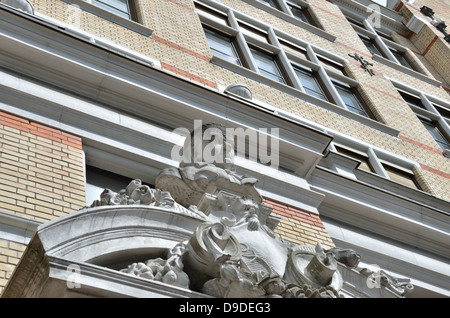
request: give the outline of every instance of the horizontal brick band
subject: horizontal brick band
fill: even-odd
[[[3,112],[0,112],[0,124],[8,127],[15,128],[19,130],[57,142],[79,149],[82,149],[82,141],[80,137],[74,136],[53,128],[36,123],[20,117]]]

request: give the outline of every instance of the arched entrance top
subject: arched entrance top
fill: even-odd
[[[79,262],[92,263],[109,267],[114,267],[126,259],[129,263],[129,256],[139,257],[141,254],[145,258],[160,251],[169,249],[179,243],[189,239],[199,224],[205,221],[202,217],[186,209],[177,210],[160,207],[141,205],[121,205],[117,206],[105,206],[86,208],[44,224],[39,227],[37,233],[47,255]]]

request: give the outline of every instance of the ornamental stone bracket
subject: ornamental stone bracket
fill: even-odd
[[[41,225],[29,245],[3,293],[3,297],[198,297],[245,298],[249,297],[300,298],[385,297],[403,297],[413,288],[409,280],[397,279],[383,271],[379,273],[358,267],[361,258],[355,251],[336,248],[326,249],[319,244],[312,246],[296,245],[283,240],[272,231],[277,221],[270,217],[271,208],[265,205],[254,185],[258,180],[237,174],[231,166],[201,163],[181,164],[179,169],[168,168],[162,171],[156,181],[156,189],[145,186],[138,180],[132,180],[123,190],[116,192],[106,189],[91,206]]]

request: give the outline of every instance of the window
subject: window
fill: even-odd
[[[393,181],[415,189],[421,189],[412,172],[408,172],[402,169],[397,168],[391,165],[389,165],[385,163],[383,163],[383,167],[389,177],[389,179]]]
[[[399,91],[400,94],[406,103],[410,106],[416,107],[425,108],[420,98],[417,97],[402,91]]]
[[[449,156],[450,152],[450,110],[450,104],[446,103],[446,102],[425,94],[421,91],[415,90],[401,83],[391,80],[398,89],[398,91],[404,100],[410,107],[439,146],[443,151],[444,156]]]
[[[337,152],[359,161],[360,161],[358,168],[369,172],[375,172],[371,165],[371,164],[367,155],[352,151],[348,149],[335,145],[336,150]]]
[[[433,104],[433,105],[442,117],[450,124],[450,110],[448,109],[446,109],[435,104]]]
[[[336,112],[342,113],[342,109],[349,111],[346,115],[354,114],[358,115],[355,119],[366,122],[361,116],[371,119],[373,118],[355,89],[360,83],[347,76],[343,70],[343,64],[346,60],[328,51],[312,45],[300,39],[250,17],[212,0],[197,0],[195,4],[200,19],[203,25],[208,43],[215,58],[214,63],[241,75],[246,76],[267,85],[273,86],[299,97]],[[334,85],[332,81],[337,81],[340,85]],[[307,94],[313,98],[308,98],[303,93]]]
[[[416,114],[422,123],[434,139],[438,144],[443,151],[450,149],[450,142],[446,139],[444,135],[439,129],[435,123],[430,119],[422,115]]]
[[[372,55],[375,54],[382,55],[380,52],[380,51],[374,42],[374,40],[367,36],[360,34],[358,34],[360,38],[367,48]]]
[[[363,170],[382,177],[411,188],[421,190],[421,188],[416,179],[412,169],[415,164],[404,162],[398,159],[394,154],[393,158],[389,153],[379,152],[369,146],[357,144],[349,140],[342,140],[332,143],[332,148],[338,153],[356,160],[360,162],[356,169]],[[343,168],[336,162],[335,168],[338,173],[347,174]],[[368,180],[367,175],[356,174],[353,176],[362,180]]]
[[[313,23],[312,19],[309,14],[306,8],[303,7],[297,4],[291,3],[292,2],[287,2],[287,5],[290,11],[295,18],[306,23],[310,24],[315,25],[315,23]]]
[[[260,50],[255,48],[250,48],[250,50],[257,66],[261,74],[262,75],[281,83],[286,83],[286,82],[282,74],[279,66],[277,61],[275,57]]]
[[[400,64],[410,69],[414,69],[413,68],[409,62],[407,60],[405,56],[405,53],[400,51],[397,49],[390,47],[388,48]]]
[[[217,56],[231,63],[238,65],[243,65],[240,58],[236,47],[232,38],[228,36],[219,33],[208,28],[204,28],[205,34],[207,38],[209,45],[214,56]]]
[[[311,16],[308,9],[308,4],[306,1],[298,0],[257,0],[257,1],[287,14],[293,17],[298,20],[317,27],[317,24]]]
[[[130,20],[135,20],[134,13],[134,11],[131,5],[129,0],[92,0],[92,4],[102,8],[108,11]]]
[[[276,0],[257,0],[260,2],[268,5],[274,8],[279,9],[275,1]]]
[[[393,62],[401,65],[413,70],[415,70],[405,55],[406,49],[402,47],[393,41],[391,36],[386,33],[372,27],[368,21],[358,21],[347,16],[347,19],[354,29],[371,54],[381,56]]]
[[[358,94],[354,88],[337,83],[334,83],[337,90],[341,98],[348,109],[349,110],[353,112],[366,117],[370,117],[368,112],[366,110],[362,103],[362,101],[359,97]]]
[[[326,101],[329,101],[320,83],[315,74],[311,71],[305,69],[298,66],[293,65],[294,70],[306,93]]]
[[[100,200],[100,195],[104,189],[109,189],[115,192],[119,192],[121,190],[126,188],[128,184],[133,180],[130,178],[91,166],[86,166],[86,203],[89,207],[95,200]]]

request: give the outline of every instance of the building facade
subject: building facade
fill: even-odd
[[[216,285],[198,286],[201,255],[196,246],[197,230],[219,210],[239,208],[230,198],[249,197],[258,211],[258,222],[268,231],[263,233],[275,255],[265,254],[272,276],[284,276],[286,264],[274,264],[278,252],[293,268],[287,281],[299,279],[293,273],[308,275],[300,261],[313,255],[330,255],[331,251],[356,252],[360,263],[355,268],[337,257],[332,280],[317,285],[332,286],[329,296],[356,297],[450,297],[450,65],[450,39],[444,24],[450,20],[450,6],[446,0],[386,1],[352,0],[134,0],[0,0],[1,27],[0,75],[0,291],[3,297],[86,296],[106,297],[127,296],[142,297],[267,296],[234,287],[219,293]],[[213,186],[194,190],[178,180],[195,180],[180,165],[179,151],[196,127],[213,122],[234,132],[247,148],[236,150],[232,168],[214,171]],[[119,270],[137,262],[162,258],[183,260],[191,285],[155,278],[133,277]],[[134,198],[132,180],[139,180],[151,190],[152,198],[143,208],[144,197]],[[175,248],[187,240],[193,260]],[[236,250],[247,236],[231,231]],[[248,262],[247,269],[254,273],[264,265]],[[226,178],[234,178],[231,183],[217,181],[223,170]],[[202,171],[201,177],[211,181],[210,172]],[[259,293],[263,282],[253,278]],[[80,281],[68,283],[73,273]],[[289,295],[309,295],[289,290]]]

